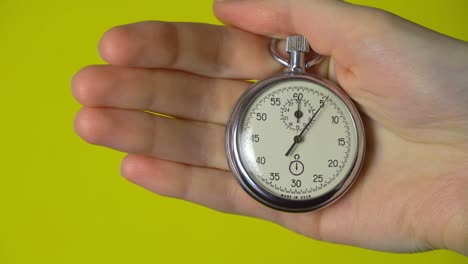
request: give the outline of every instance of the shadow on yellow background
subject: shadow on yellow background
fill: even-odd
[[[0,263],[238,263],[411,263],[468,263],[467,259],[452,252],[444,251],[402,255],[377,252],[315,241],[299,236],[276,225],[255,219],[223,214],[187,202],[159,197],[129,183],[119,176],[119,163],[124,154],[84,143],[73,131],[72,123],[79,106],[71,97],[70,79],[77,70],[85,65],[102,63],[97,53],[97,43],[102,33],[113,26],[143,20],[184,21],[218,23],[211,12],[211,0],[183,1],[140,0],[126,1],[59,1],[47,0],[41,1],[1,0],[0,5],[0,90],[2,102],[0,106],[1,164],[0,201]],[[362,0],[353,2],[382,8],[438,31],[468,41],[468,1],[440,1],[406,0],[366,1]]]

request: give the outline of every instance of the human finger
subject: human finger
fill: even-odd
[[[174,23],[155,21],[146,21],[137,23],[115,27],[105,33],[101,40],[99,49],[102,58],[111,64],[135,67],[150,68],[159,68],[174,69],[214,77],[245,79],[259,79],[281,70],[281,66],[272,59],[268,51],[268,38],[248,33],[234,28],[214,25],[195,23]]]
[[[343,1],[335,0],[314,0],[310,1],[276,0],[254,0],[252,1],[215,1],[214,8],[215,14],[219,19],[228,24],[253,33],[268,36],[285,36],[293,34],[305,34],[314,50],[325,55],[340,55],[335,52],[343,53],[345,48],[349,45],[352,37],[356,30],[362,30],[362,22],[367,17],[359,17],[367,13],[363,11],[364,7],[349,4]]]
[[[129,154],[123,161],[121,167],[121,172],[124,177],[130,181],[143,187],[157,194],[161,195],[189,201],[223,212],[253,216],[260,218],[272,220],[277,220],[279,212],[269,209],[253,199],[245,193],[230,172],[209,168],[202,168],[146,156]]]
[[[90,143],[104,146],[125,152],[148,155],[162,159],[193,165],[227,170],[228,168],[224,152],[224,126],[216,124],[174,119],[162,117],[139,111],[104,108],[85,108],[79,111],[75,120],[75,130],[83,139]]]
[[[239,96],[251,83],[243,81],[211,78],[178,71],[158,69],[152,69],[132,68],[108,65],[96,65],[84,68],[75,75],[72,82],[73,94],[81,104],[90,107],[108,107],[125,109],[146,110],[186,119],[224,124],[234,103]]]
[[[306,36],[313,50],[332,59],[323,63],[318,72],[323,76],[338,82],[353,94],[354,91],[354,83],[359,72],[361,65],[366,63],[375,64],[363,50],[375,50],[379,48],[383,49],[375,37],[389,30],[395,31],[392,27],[395,23],[395,19],[387,12],[378,9],[350,4],[343,1],[335,0],[254,0],[250,1],[215,1],[214,10],[216,16],[225,23],[249,32],[260,35],[284,37],[288,35],[299,34]],[[326,74],[323,74],[324,65],[327,69]]]

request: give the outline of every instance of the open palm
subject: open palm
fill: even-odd
[[[185,23],[144,22],[114,28],[105,34],[100,44],[101,55],[110,65],[85,67],[73,79],[73,94],[84,106],[77,115],[75,126],[78,134],[90,143],[102,145],[130,153],[122,163],[122,174],[131,181],[159,194],[188,200],[225,212],[248,215],[273,221],[312,238],[389,251],[413,251],[446,247],[466,253],[467,220],[468,158],[468,68],[468,48],[466,43],[448,38],[378,10],[355,6],[338,1],[231,1],[215,4],[215,13],[226,23],[258,35],[230,27]],[[268,38],[260,36],[297,34],[306,35],[315,51],[331,57],[314,70],[318,73],[338,82],[358,104],[365,115],[368,151],[364,168],[354,186],[341,200],[323,210],[298,214],[275,211],[260,204],[247,195],[229,172],[224,151],[224,126],[230,111],[239,95],[251,85],[247,80],[264,78],[283,69],[267,53]],[[155,115],[147,111],[172,115],[175,119]]]

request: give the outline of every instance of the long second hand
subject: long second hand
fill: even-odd
[[[326,98],[320,106],[319,108],[314,114],[307,124],[303,129],[300,134],[294,137],[294,141],[293,143],[286,153],[285,156],[289,156],[289,155],[292,151],[296,145],[298,143],[302,141],[302,137],[305,132],[312,123],[314,119],[316,116],[324,106],[326,101],[328,100],[329,96],[326,97]]]

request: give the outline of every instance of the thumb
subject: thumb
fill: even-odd
[[[225,23],[253,33],[272,37],[276,37],[297,34],[305,35],[308,39],[312,48],[317,52],[323,55],[332,56],[344,66],[350,66],[348,62],[350,61],[348,45],[352,40],[356,29],[364,26],[368,26],[369,22],[364,23],[362,14],[367,8],[350,4],[337,0],[217,0],[214,5],[214,13],[219,19]]]

